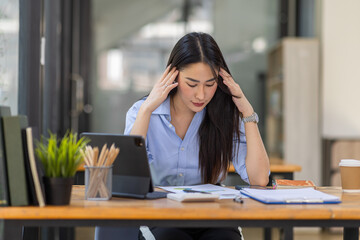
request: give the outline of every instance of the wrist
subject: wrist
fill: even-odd
[[[242,117],[244,118],[249,117],[254,113],[253,109],[252,111],[248,111],[244,112],[246,111],[242,112]]]
[[[254,109],[250,106],[246,109],[245,109],[242,111],[241,112],[243,118],[251,116],[254,112]]]
[[[151,110],[153,109],[149,107],[148,104],[147,105],[145,101],[141,106],[138,112],[138,116],[139,114],[145,116],[150,116],[154,110]]]
[[[254,113],[254,109],[253,108],[249,102],[244,96],[243,98],[239,99],[235,99],[234,102],[242,116],[242,117],[246,117],[250,116]]]

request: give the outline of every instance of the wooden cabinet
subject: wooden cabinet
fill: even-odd
[[[319,183],[321,173],[320,168],[321,160],[320,151],[321,143],[320,139],[319,116],[319,90],[319,45],[317,39],[295,38],[285,38],[275,47],[268,53],[268,68],[266,84],[267,97],[266,136],[266,145],[270,158],[282,158],[289,163],[301,165],[303,170],[302,172],[297,174],[296,178],[310,179]]]

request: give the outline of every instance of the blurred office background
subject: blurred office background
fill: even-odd
[[[59,134],[64,134],[66,130],[120,133],[124,130],[126,112],[135,101],[147,94],[164,70],[170,51],[178,39],[188,32],[199,31],[212,34],[222,50],[234,78],[240,85],[260,117],[259,127],[272,161],[282,160],[302,166],[302,171],[295,174],[295,179],[312,179],[318,185],[340,185],[337,163],[342,158],[360,158],[360,114],[357,104],[360,100],[360,69],[358,65],[360,53],[359,0],[333,1],[311,0],[104,0],[0,0],[0,104],[11,106],[12,114],[27,114],[31,126],[37,126],[45,136],[48,129]]]
[[[235,0],[225,1],[202,0],[190,1],[119,1],[109,0],[105,1],[93,0],[94,51],[93,74],[94,79],[92,91],[94,112],[91,123],[92,129],[96,131],[111,132],[123,132],[125,123],[125,114],[127,110],[136,100],[149,93],[154,83],[163,73],[171,50],[177,40],[187,33],[194,31],[207,32],[214,36],[223,52],[234,77],[241,85],[247,94],[255,109],[261,113],[264,111],[262,88],[264,74],[266,70],[266,53],[269,47],[274,45],[278,39],[277,26],[279,6],[278,1],[239,1]],[[104,120],[103,116],[107,116]]]
[[[234,78],[241,86],[260,117],[259,127],[271,159],[276,162],[280,159],[300,165],[303,169],[294,177],[314,180],[319,185],[339,184],[336,164],[340,158],[358,157],[359,153],[357,142],[360,136],[359,112],[356,105],[359,100],[359,69],[356,64],[359,51],[359,28],[349,26],[358,22],[358,15],[353,11],[359,7],[358,1],[348,0],[344,2],[305,0],[221,0],[65,0],[61,1],[45,0],[0,0],[0,104],[10,105],[13,114],[26,114],[29,118],[30,125],[37,126],[45,136],[49,130],[63,135],[66,130],[123,133],[126,112],[135,101],[149,93],[153,84],[164,71],[169,53],[177,40],[190,31],[200,31],[212,34],[220,46]]]

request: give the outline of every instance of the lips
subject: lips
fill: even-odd
[[[201,107],[205,104],[203,103],[197,103],[191,102],[197,107]]]

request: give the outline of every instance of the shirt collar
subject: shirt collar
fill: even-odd
[[[170,96],[168,96],[165,101],[161,103],[159,107],[154,110],[152,114],[162,115],[166,115],[170,116]],[[202,119],[205,113],[205,111],[206,107],[200,112],[195,114],[195,115],[199,115],[201,118]]]

